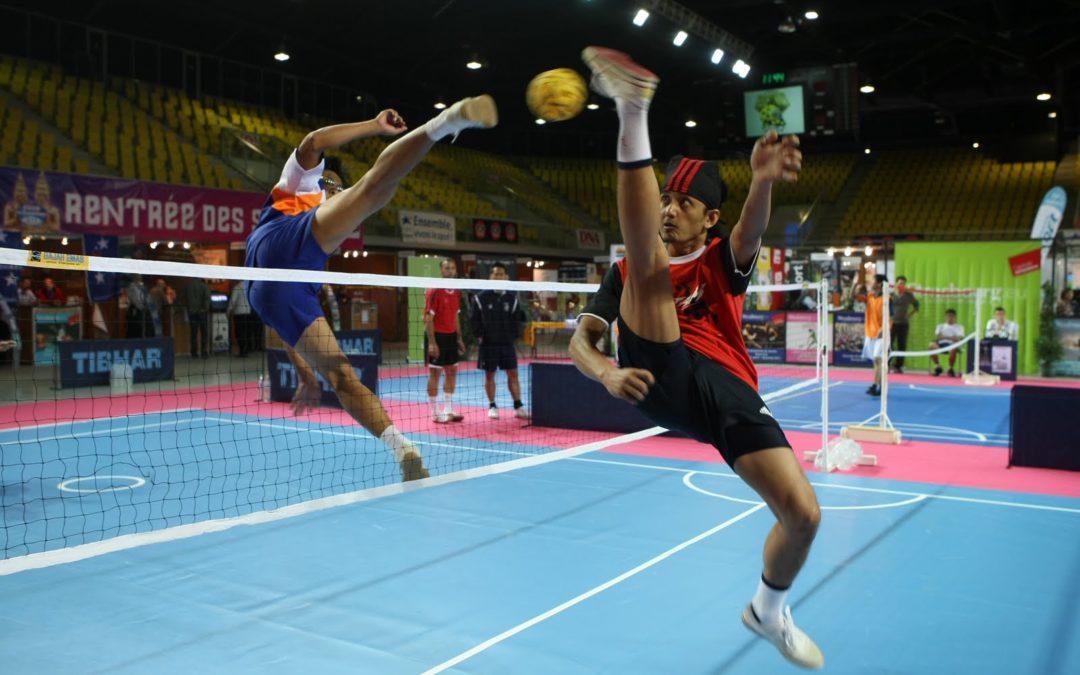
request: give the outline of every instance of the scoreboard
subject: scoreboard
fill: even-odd
[[[770,129],[776,129],[781,133],[801,133],[812,137],[855,136],[858,129],[858,78],[856,65],[851,63],[760,73],[751,85],[752,89],[744,92],[744,107],[746,136],[755,138]]]

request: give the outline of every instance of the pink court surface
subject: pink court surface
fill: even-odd
[[[878,455],[878,467],[857,467],[843,473],[861,477],[1080,498],[1080,474],[1073,472],[1008,466],[1008,447],[909,440],[898,445],[862,443],[865,453]],[[121,417],[127,415],[192,408],[244,415],[257,413],[261,417],[283,418],[292,416],[285,404],[252,405],[259,395],[254,382],[203,388],[170,390],[166,395],[138,395],[27,403],[0,407],[0,429],[26,426],[26,419],[38,424]],[[428,404],[387,400],[388,412],[403,432],[480,439],[491,442],[520,443],[523,422],[506,413],[500,420],[485,420],[485,408],[465,406],[457,409],[467,417],[467,423],[450,425],[433,423]],[[722,464],[720,456],[710,447],[687,439],[663,436],[612,446],[604,452]],[[567,448],[613,437],[611,433],[532,427],[528,432],[529,443],[556,448]],[[890,387],[911,384],[948,385],[965,388],[958,380],[911,374],[890,376]],[[303,421],[316,424],[350,425],[355,423],[341,410],[322,408],[306,415]],[[821,442],[819,433],[788,430],[787,435],[800,458],[804,450],[818,450]],[[866,369],[836,369],[836,377],[849,381],[869,381],[872,375]],[[1016,383],[1043,386],[1080,388],[1080,380],[1029,380]],[[415,376],[427,372],[421,367],[384,370],[383,377]],[[809,462],[803,462],[808,473],[816,471]],[[1000,384],[994,388],[1009,389],[1014,383]]]

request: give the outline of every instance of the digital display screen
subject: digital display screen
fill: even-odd
[[[803,91],[803,86],[789,86],[776,88],[744,92],[744,105],[746,136],[753,138],[759,137],[771,129],[775,129],[781,134],[796,134],[805,132],[805,113]]]

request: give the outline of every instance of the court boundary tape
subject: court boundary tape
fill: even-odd
[[[894,508],[916,504],[926,499],[930,495],[924,494],[920,494],[900,501],[877,504],[841,506],[830,506],[820,505],[819,508],[823,511],[849,511]],[[760,500],[749,500],[711,491],[694,484],[692,478],[697,474],[708,475],[703,472],[690,470],[686,472],[681,481],[687,488],[704,495],[739,504],[750,505],[765,504]]]
[[[615,586],[649,568],[733,525],[765,508],[766,504],[762,502],[680,543],[627,571],[509,629],[433,667],[423,671],[422,675],[434,675],[445,671],[485,651],[491,647]]]

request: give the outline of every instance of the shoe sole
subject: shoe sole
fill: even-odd
[[[782,656],[790,663],[802,668],[815,670],[823,668],[824,662],[817,665],[802,663],[796,660],[779,648],[772,642],[771,638],[758,630],[759,623],[750,614],[750,608],[748,605],[743,611],[741,618],[744,626],[754,634],[773,645]]]
[[[654,89],[661,79],[656,74],[633,61],[626,53],[603,47],[590,46],[585,48],[581,55],[584,62],[593,73],[601,72],[605,66],[616,71],[617,73],[639,85]]]
[[[498,123],[498,114],[497,107],[494,100],[490,95],[486,94],[468,99],[463,103],[461,110],[461,115],[466,119],[479,125],[483,128],[494,128]]]
[[[400,463],[401,473],[402,471],[403,482],[407,482],[430,477],[428,470],[424,467],[423,462],[421,457],[415,453],[410,452],[405,454]]]

